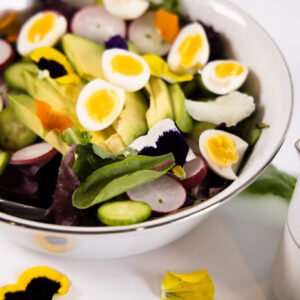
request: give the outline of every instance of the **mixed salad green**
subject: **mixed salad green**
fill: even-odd
[[[206,200],[221,191],[238,177],[238,172],[265,125],[258,120],[254,97],[240,91],[250,72],[245,64],[227,57],[222,36],[211,27],[198,20],[192,20],[182,14],[177,1],[102,1],[76,10],[62,1],[42,1],[39,9],[20,25],[16,15],[2,28],[0,22],[0,61],[5,85],[1,92],[0,133],[0,189],[2,197],[24,203],[47,208],[49,217],[55,224],[84,226],[95,225],[128,225],[165,215]]]

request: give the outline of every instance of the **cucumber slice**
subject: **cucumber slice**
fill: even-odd
[[[9,87],[16,89],[20,91],[26,91],[26,84],[24,79],[23,74],[25,71],[34,73],[38,73],[38,69],[36,65],[32,63],[28,62],[18,62],[11,65],[7,68],[5,69],[4,73],[4,77],[5,81]]]
[[[7,165],[8,165],[10,157],[10,154],[7,152],[0,152],[0,175],[2,175],[5,170]]]
[[[123,200],[125,201],[108,202],[99,207],[98,212],[98,219],[103,223],[110,226],[116,226],[129,225],[139,223],[149,218],[151,214],[151,209],[149,205],[143,202],[128,200]]]
[[[27,146],[31,144],[36,140],[37,136],[21,122],[19,120],[11,107],[4,108],[4,110],[0,112],[0,145],[6,149],[11,150],[17,150]]]

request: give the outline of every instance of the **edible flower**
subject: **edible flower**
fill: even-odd
[[[36,50],[31,53],[30,57],[37,65],[40,70],[43,71],[47,70],[49,73],[51,78],[55,79],[58,83],[66,85],[71,84],[80,84],[80,79],[74,72],[73,68],[64,54],[53,48],[49,47],[43,47]]]
[[[195,299],[202,300],[214,300],[214,285],[212,280],[207,270],[200,270],[185,274],[180,274],[172,272],[166,272],[165,276],[162,281],[161,286],[161,299],[164,300],[178,299],[187,300]]]
[[[49,267],[44,266],[40,266],[31,268],[23,272],[19,277],[17,283],[5,286],[0,289],[0,300],[12,300],[29,299],[34,300],[38,299],[49,300],[53,299],[53,295],[65,295],[69,290],[71,284],[68,278],[64,275],[53,269]]]
[[[177,15],[172,13],[166,10],[160,9],[155,12],[155,26],[162,38],[169,43],[172,43],[175,39],[179,32],[179,19]]]
[[[189,161],[195,158],[195,156],[189,147],[184,138],[176,126],[173,120],[169,119],[164,119],[155,124],[148,132],[147,135],[141,136],[136,139],[129,147],[138,151],[138,155],[157,156],[169,153],[173,153],[175,159],[176,165],[183,166],[187,160]]]
[[[44,128],[49,131],[55,129],[61,132],[62,132],[71,127],[71,121],[65,116],[59,112],[52,109],[52,107],[48,104],[42,101],[38,100],[36,100],[36,111],[35,111],[37,116],[40,120]]]
[[[113,36],[106,41],[105,40],[105,45],[106,49],[110,49],[117,48],[121,49],[128,50],[128,46],[126,41],[123,37],[119,35],[114,35],[116,36]]]
[[[171,71],[166,61],[162,58],[156,55],[152,54],[148,54],[143,56],[143,57],[147,63],[150,69],[151,73],[152,76],[159,77],[165,80],[170,83],[173,83],[190,81],[194,78],[192,74],[186,74],[180,75],[175,73]]]

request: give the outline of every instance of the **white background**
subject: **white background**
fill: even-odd
[[[216,287],[216,299],[233,300],[237,299],[262,300],[269,300],[274,299],[270,284],[272,265],[283,227],[288,205],[282,200],[274,197],[248,198],[243,195],[227,204],[214,213],[197,229],[184,238],[168,246],[146,254],[130,258],[107,261],[90,262],[65,260],[31,252],[17,247],[0,238],[0,285],[11,283],[15,281],[18,274],[28,267],[39,265],[47,265],[55,268],[67,274],[72,281],[72,289],[68,296],[62,299],[83,300],[115,300],[120,299],[127,300],[149,300],[160,299],[159,292],[159,285],[165,271],[188,272],[197,269],[207,268],[214,280]],[[256,19],[271,35],[282,50],[289,64],[293,77],[295,89],[295,111],[292,124],[286,142],[275,160],[275,164],[282,169],[299,176],[300,172],[300,162],[293,146],[294,142],[300,135],[300,120],[297,115],[300,111],[300,104],[298,97],[300,90],[300,16],[300,0],[232,0]]]

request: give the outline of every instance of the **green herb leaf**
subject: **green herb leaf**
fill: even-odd
[[[94,149],[93,150],[94,146],[93,144],[89,144],[85,145],[77,145],[76,150],[77,158],[72,168],[74,172],[82,182],[85,179],[96,170],[108,164],[114,163],[116,161],[113,159],[109,159],[111,158],[105,159],[101,158],[99,155],[95,154]]]
[[[281,197],[287,200],[290,200],[292,196],[296,183],[296,178],[286,173],[279,170],[271,164],[266,170],[251,186],[246,189],[246,192],[257,194],[273,194]]]
[[[152,10],[156,10],[161,9],[166,10],[175,14],[179,15],[181,14],[180,5],[179,1],[177,0],[166,0],[164,1],[160,1],[163,3],[158,4],[151,2],[150,3],[150,9]]]
[[[73,127],[74,128],[69,128],[64,131],[61,136],[64,142],[70,146],[74,144],[81,144],[85,145],[89,143],[92,137],[92,136],[89,132],[85,131],[81,131],[77,128]]]
[[[162,176],[170,169],[174,166],[174,157],[171,153],[164,155],[155,157],[143,156],[142,155],[129,157],[121,161],[107,165],[93,172],[80,186],[75,192],[73,196],[73,205],[78,208],[87,208],[110,199],[138,186],[152,181]],[[159,169],[159,171],[153,171]]]

